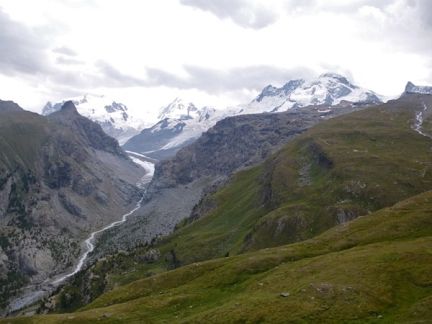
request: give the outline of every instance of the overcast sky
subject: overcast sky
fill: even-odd
[[[407,80],[420,84],[432,84],[432,1],[424,0],[169,0],[0,0],[0,99],[13,99],[25,108],[37,111],[49,100],[54,101],[87,93],[104,94],[123,102],[135,111],[154,111],[179,96],[203,105],[225,106],[248,102],[267,84],[280,85],[292,78],[310,78],[327,71],[337,72],[345,75],[355,83],[387,96],[394,96],[402,92]]]

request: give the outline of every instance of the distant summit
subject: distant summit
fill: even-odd
[[[406,86],[405,89],[405,93],[408,94],[423,94],[432,95],[432,86],[417,86],[413,84],[413,83],[409,81]]]
[[[54,122],[58,125],[63,125],[73,130],[77,133],[81,135],[82,139],[85,139],[86,145],[98,150],[107,152],[123,158],[127,160],[127,156],[121,148],[116,140],[105,133],[99,124],[87,118],[80,115],[76,107],[72,101],[66,101],[59,110],[47,116],[48,119]]]
[[[19,105],[12,101],[6,101],[0,100],[0,112],[8,112],[19,111],[23,111],[23,110]]]
[[[124,149],[145,154],[152,158],[161,159],[174,155],[178,150],[196,139],[205,131],[216,123],[221,117],[214,108],[206,106],[198,108],[194,103],[184,101],[180,98],[175,98],[170,104],[160,109],[157,123],[151,127],[143,129],[141,133],[128,140],[123,146]]]
[[[120,143],[124,143],[126,140],[135,135],[144,127],[144,122],[135,118],[129,114],[127,106],[102,95],[97,95],[85,94],[85,95],[56,103],[48,102],[42,110],[42,115],[48,115],[60,110],[65,103],[69,101],[75,105],[79,114],[90,119],[99,124],[107,134],[117,139]]]
[[[78,114],[76,107],[72,101],[65,101],[60,110],[61,112],[65,113],[74,114]]]
[[[361,88],[353,84],[344,76],[334,73],[326,73],[321,75],[317,78],[309,81],[302,79],[296,79],[288,81],[285,85],[279,88],[270,85],[264,88],[260,94],[250,103],[243,107],[241,113],[279,112],[294,108],[298,108],[313,105],[336,105],[344,101],[354,104],[376,104],[381,102],[380,97],[373,91]]]

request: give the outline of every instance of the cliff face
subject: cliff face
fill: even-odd
[[[80,243],[89,232],[116,219],[139,199],[140,191],[135,185],[143,174],[143,170],[130,161],[115,140],[104,134],[100,126],[80,116],[72,105],[65,105],[61,111],[48,118],[18,109],[8,109],[18,105],[7,102],[0,102],[0,290],[0,306],[5,306],[6,300],[20,287],[30,282],[37,283],[72,266],[79,255],[81,248]]]

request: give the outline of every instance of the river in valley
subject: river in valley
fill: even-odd
[[[111,223],[101,229],[92,232],[84,242],[84,251],[80,257],[75,267],[69,272],[57,276],[53,278],[49,278],[43,282],[37,285],[31,285],[23,289],[23,291],[19,296],[19,297],[11,301],[7,310],[7,313],[14,313],[31,305],[50,294],[67,279],[73,276],[77,273],[82,270],[90,254],[94,250],[96,237],[99,234],[114,227],[119,226],[126,221],[128,217],[138,210],[141,206],[143,200],[143,196],[133,209],[123,215],[120,220]],[[128,152],[131,159],[146,170],[146,174],[140,180],[137,184],[138,187],[144,188],[152,179],[154,172],[154,163],[148,161],[151,159],[144,159],[145,157],[139,154],[132,152]],[[138,158],[137,156],[142,156],[142,158]]]

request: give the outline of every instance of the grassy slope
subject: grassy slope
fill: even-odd
[[[285,244],[310,238],[339,223],[393,204],[399,201],[432,188],[432,153],[430,149],[430,141],[411,130],[415,109],[422,109],[422,104],[415,100],[393,103],[344,116],[324,122],[306,132],[261,166],[238,173],[231,184],[211,197],[217,202],[217,208],[197,221],[181,228],[158,245],[164,254],[173,249],[181,265],[193,262],[245,251]]]
[[[9,320],[16,323],[37,322],[50,323],[61,322],[80,323],[88,321],[117,322],[121,320],[131,322],[239,322],[309,322],[313,321],[330,322],[342,320],[356,322],[419,322],[432,318],[432,214],[432,192],[426,192],[396,205],[338,226],[313,239],[303,242],[190,265],[129,284],[103,295],[78,313]],[[288,298],[280,296],[281,292],[289,292]]]
[[[74,285],[65,290],[76,302],[70,307],[66,305],[63,311],[73,309],[86,303],[88,296],[92,299],[103,291],[178,266],[253,250],[296,242],[313,237],[339,223],[382,208],[432,188],[432,156],[430,140],[414,132],[411,127],[414,122],[415,110],[422,109],[423,98],[410,97],[399,101],[333,119],[322,123],[300,136],[263,164],[236,174],[230,184],[209,198],[216,202],[217,207],[200,219],[182,227],[156,245],[163,255],[159,261],[151,264],[140,262],[139,257],[146,252],[146,248],[136,250],[129,255],[120,254],[98,263],[91,270],[96,276],[90,275],[92,287],[84,289],[86,298],[76,287],[88,281],[85,276],[80,277]],[[173,252],[176,259],[173,263]]]

